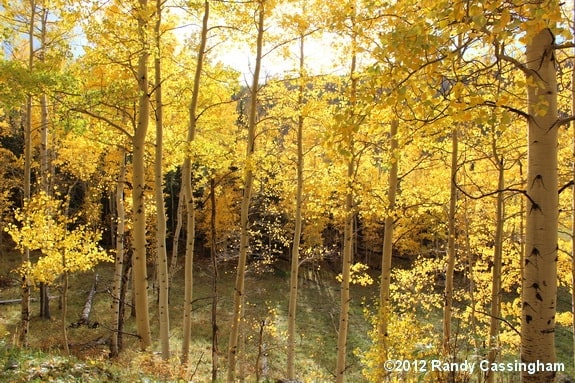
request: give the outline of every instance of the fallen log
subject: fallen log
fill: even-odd
[[[93,328],[98,327],[98,322],[91,323],[89,318],[91,311],[93,303],[94,297],[96,295],[99,276],[97,273],[95,276],[94,282],[89,293],[85,303],[84,307],[80,316],[79,320],[71,324],[70,323],[70,327],[75,328],[81,327],[83,325]]]
[[[22,301],[21,297],[16,299],[0,300],[0,305],[8,304],[21,303]],[[50,296],[49,299],[51,300],[58,299],[61,297],[59,296]],[[39,299],[35,298],[30,298],[31,303],[32,302],[35,302]]]
[[[20,297],[19,299],[15,299],[3,300],[0,301],[0,305],[9,304],[18,303],[22,302],[22,299]],[[32,301],[36,301],[38,299],[33,298],[29,299]]]

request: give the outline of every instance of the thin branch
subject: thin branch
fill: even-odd
[[[554,128],[559,126],[568,124],[573,121],[575,121],[575,114],[574,116],[566,117],[567,118],[558,119],[554,122],[548,130],[550,130]]]
[[[518,335],[521,337],[521,332],[510,322],[504,318],[491,315],[491,314],[484,312],[480,310],[475,309],[475,312],[488,316],[495,319],[499,320],[507,325],[512,330]]]
[[[195,120],[198,121],[201,116],[210,109],[212,109],[212,108],[224,105],[234,103],[237,101],[235,100],[230,100],[228,101],[223,101],[208,105],[199,113],[195,116]]]
[[[488,100],[483,103],[483,105],[491,107],[499,107],[511,112],[513,112],[529,120],[531,119],[531,116],[527,113],[519,109],[506,105],[498,105],[493,101]]]
[[[574,185],[575,184],[574,180],[570,180],[567,184],[563,185],[558,191],[558,194],[560,194],[566,189]]]
[[[518,60],[510,56],[508,56],[504,54],[496,53],[496,57],[501,60],[506,61],[512,64],[518,69],[522,71],[525,75],[529,76],[534,74],[534,71],[530,69]]]
[[[512,192],[522,194],[530,201],[533,206],[537,206],[538,205],[529,195],[526,190],[520,189],[511,188],[499,189],[487,193],[483,193],[478,196],[473,195],[464,190],[456,181],[457,174],[459,170],[459,168],[455,173],[452,181],[458,191],[459,191],[467,197],[476,200],[482,199],[491,196],[504,192]]]
[[[553,49],[558,50],[568,49],[575,48],[575,42],[571,41],[566,42],[561,44],[555,44],[553,45]]]
[[[88,110],[80,108],[73,108],[70,110],[77,112],[84,114],[85,114],[94,118],[105,122],[125,135],[129,138],[132,139],[132,135],[121,126],[106,117],[100,115],[92,112]]]

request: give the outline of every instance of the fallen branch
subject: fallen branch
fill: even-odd
[[[93,328],[98,327],[99,323],[97,322],[91,323],[89,318],[91,311],[93,303],[94,296],[96,295],[99,277],[96,273],[94,282],[86,300],[84,307],[80,316],[79,320],[71,324],[70,327],[75,328],[81,327],[83,325]]]
[[[0,301],[0,305],[7,304],[21,303],[22,301],[21,297],[16,299],[12,299],[4,300]],[[51,300],[58,299],[61,297],[59,296],[50,296],[49,299]],[[31,303],[32,302],[35,302],[39,299],[35,298],[30,298]]]
[[[18,299],[14,299],[4,300],[0,301],[0,305],[9,304],[18,303],[22,302],[22,299],[20,298]],[[34,298],[31,298],[30,301],[35,301],[38,299]]]

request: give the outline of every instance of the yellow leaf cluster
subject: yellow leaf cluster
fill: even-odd
[[[33,283],[44,283],[51,284],[61,275],[65,273],[90,270],[100,262],[112,261],[112,257],[98,245],[100,238],[100,233],[92,230],[84,225],[75,225],[75,220],[62,214],[62,202],[55,199],[42,192],[35,196],[25,204],[24,208],[16,210],[14,214],[17,224],[7,225],[6,230],[20,249],[38,250],[43,254],[35,264],[31,263],[22,265],[18,271],[27,275]]]
[[[370,267],[362,263],[357,262],[352,265],[350,271],[350,282],[357,285],[366,286],[373,284],[373,279],[367,272]],[[340,274],[335,278],[340,282],[342,282],[342,274]]]

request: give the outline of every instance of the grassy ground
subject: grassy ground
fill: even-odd
[[[30,335],[30,348],[25,350],[12,347],[19,316],[19,304],[0,305],[0,382],[200,382],[209,382],[211,378],[211,268],[207,261],[198,261],[195,268],[193,340],[189,367],[181,367],[178,360],[181,341],[183,282],[181,272],[175,278],[170,294],[172,359],[166,362],[160,359],[157,343],[152,353],[139,353],[136,337],[125,335],[125,351],[117,359],[109,360],[107,345],[90,346],[90,342],[110,336],[110,297],[107,291],[111,285],[112,265],[102,265],[97,268],[100,280],[90,319],[101,324],[96,328],[68,328],[73,358],[63,356],[60,312],[57,299],[52,301],[53,320],[39,320],[37,302],[33,303],[33,316]],[[245,358],[239,362],[247,382],[255,382],[258,355],[263,345],[265,355],[260,356],[260,366],[265,364],[265,372],[260,372],[261,382],[272,382],[285,376],[286,352],[285,344],[288,280],[287,264],[280,264],[258,273],[254,267],[247,272],[244,336],[243,346]],[[334,273],[324,265],[321,269],[309,267],[302,268],[298,312],[298,355],[296,364],[299,377],[306,383],[334,381],[339,301],[339,287]],[[364,315],[364,303],[372,302],[377,293],[377,286],[352,288],[347,381],[360,383],[366,381],[361,372],[362,366],[354,351],[367,349],[369,342],[367,334],[370,329]],[[226,349],[235,275],[233,264],[223,264],[220,269],[218,311],[220,372],[218,376],[222,382],[225,375]],[[68,324],[78,320],[87,295],[94,280],[94,272],[70,276]],[[18,280],[11,271],[19,265],[20,257],[18,253],[4,252],[0,255],[0,300],[19,298]],[[565,363],[567,375],[572,375],[573,342],[570,328],[558,327],[556,332],[558,361]],[[153,335],[157,336],[158,319],[155,307],[156,297],[150,285],[150,301]],[[559,302],[564,311],[570,303],[569,292],[561,290]],[[136,333],[134,319],[128,316],[125,331],[130,334]],[[500,376],[500,381],[519,382],[518,377],[509,374]],[[438,337],[441,331],[441,316],[437,313]],[[57,296],[61,293],[53,288],[50,295]]]
[[[177,357],[181,343],[183,283],[181,272],[177,276],[170,291],[171,321],[171,343],[174,359],[164,363],[157,353],[138,353],[136,337],[125,336],[125,352],[111,363],[108,359],[108,348],[104,345],[89,347],[88,343],[102,337],[108,337],[111,321],[109,317],[110,297],[106,291],[111,285],[112,265],[100,265],[97,270],[100,280],[90,319],[99,322],[100,326],[93,329],[85,327],[68,329],[72,352],[77,359],[69,359],[62,356],[61,315],[56,299],[51,302],[53,319],[48,321],[34,317],[31,324],[30,350],[19,350],[11,347],[19,314],[19,304],[0,305],[0,381],[76,381],[80,382],[121,381],[182,381],[209,382],[211,375],[211,269],[209,263],[199,261],[195,268],[193,340],[189,368],[180,368]],[[244,357],[240,364],[248,381],[255,381],[257,357],[263,344],[266,353],[259,358],[266,371],[259,374],[264,382],[285,377],[288,274],[281,265],[263,272],[248,271],[246,282]],[[334,273],[324,270],[303,269],[299,300],[297,369],[299,377],[306,382],[332,382],[335,365],[337,335],[336,331],[339,312],[339,287]],[[351,316],[347,375],[350,382],[362,382],[361,366],[353,351],[367,346],[369,325],[363,316],[362,301],[373,299],[374,288],[354,287]],[[235,274],[231,265],[221,265],[219,284],[218,317],[220,358],[221,368],[219,375],[223,381],[224,375],[229,323]],[[93,272],[70,276],[68,323],[77,321],[94,278]],[[1,260],[0,275],[7,280],[16,276],[8,272],[18,266],[19,254],[3,253]],[[16,279],[0,288],[0,300],[19,298]],[[157,335],[158,313],[153,308],[151,317],[154,335]],[[134,318],[128,318],[125,332],[135,333]],[[150,307],[155,308],[155,294],[150,293]],[[80,370],[90,371],[91,378],[79,374]],[[37,303],[33,303],[33,316],[38,312]],[[52,289],[51,295],[60,295],[56,289]]]

